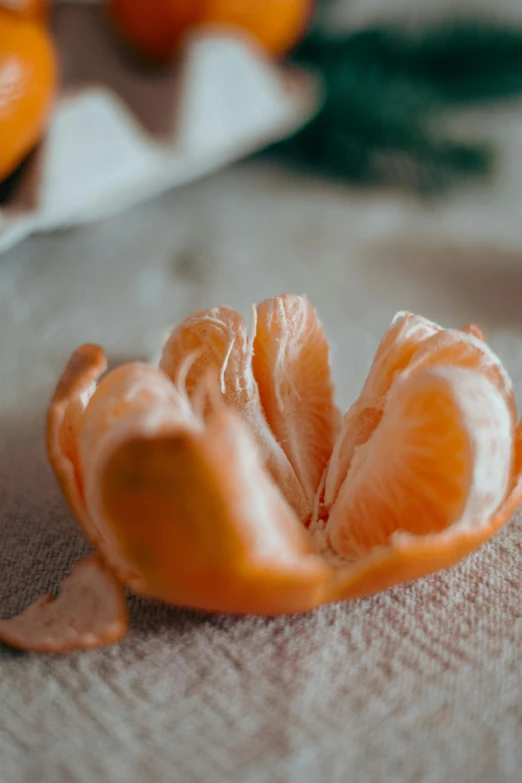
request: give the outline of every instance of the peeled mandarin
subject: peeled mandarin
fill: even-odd
[[[282,296],[263,302],[258,308],[257,330],[254,342],[253,368],[260,392],[261,403],[270,428],[283,448],[312,506],[324,471],[331,455],[339,425],[339,413],[334,401],[334,390],[331,376],[329,347],[322,326],[312,305],[302,297]]]
[[[98,346],[84,345],[73,354],[55,391],[48,417],[48,447],[51,463],[71,508],[100,556],[95,565],[80,565],[54,606],[44,598],[17,618],[0,623],[0,639],[25,649],[60,651],[102,644],[122,634],[125,627],[118,582],[137,593],[170,603],[212,611],[274,615],[309,610],[324,603],[368,595],[453,565],[487,540],[506,522],[522,501],[522,423],[516,424],[516,411],[510,380],[477,326],[449,331],[419,316],[400,314],[383,338],[363,390],[338,429],[326,338],[312,306],[300,297],[284,296],[263,302],[255,311],[251,336],[241,316],[226,306],[196,313],[174,330],[165,345],[160,368],[135,362],[107,373],[104,353]],[[107,611],[100,596],[106,590]]]

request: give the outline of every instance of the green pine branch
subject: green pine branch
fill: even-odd
[[[340,36],[315,28],[294,55],[295,61],[318,72],[323,80],[326,93],[325,104],[319,115],[302,131],[276,148],[280,153],[329,175],[358,183],[374,182],[404,184],[422,191],[440,191],[472,176],[484,176],[490,172],[494,163],[494,152],[488,145],[455,138],[440,131],[450,110],[511,98],[522,94],[522,31],[485,23],[458,21],[433,27],[420,34],[406,34],[395,29],[377,28]]]

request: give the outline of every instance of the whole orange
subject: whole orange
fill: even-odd
[[[12,173],[25,157],[37,144],[44,132],[52,109],[57,81],[57,65],[54,47],[48,32],[40,25],[2,10],[0,14],[0,181]]]
[[[174,56],[185,34],[190,31],[206,25],[241,31],[250,35],[271,56],[280,57],[290,50],[301,38],[311,17],[314,0],[147,0],[108,0],[111,14],[117,27],[128,42],[149,59],[163,62]]]
[[[203,4],[202,0],[147,0],[108,0],[110,14],[117,28],[128,43],[149,59],[159,61],[168,60],[175,52],[184,34],[199,23]]]
[[[50,6],[50,0],[0,0],[0,9],[5,9],[27,18],[44,21],[48,18]]]
[[[241,29],[248,33],[270,54],[280,58],[293,48],[303,36],[310,21],[315,3],[311,0],[204,0],[204,22],[208,24]]]

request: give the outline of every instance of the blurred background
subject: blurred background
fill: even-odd
[[[420,2],[416,0],[268,0],[263,4],[226,0],[67,2],[4,0],[0,14],[0,85],[8,111],[1,114],[0,333],[4,342],[5,403],[48,392],[67,354],[81,341],[99,341],[117,356],[151,356],[166,329],[194,309],[225,302],[246,311],[249,303],[285,290],[306,293],[318,307],[333,341],[341,396],[355,396],[379,336],[397,309],[411,309],[452,324],[475,319],[506,345],[508,367],[516,378],[521,371],[509,354],[518,351],[522,174],[522,8],[518,2]]]
[[[7,618],[59,583],[87,547],[53,480],[45,453],[44,426],[48,401],[68,357],[81,342],[100,342],[112,363],[156,357],[166,332],[192,311],[225,303],[248,315],[250,303],[285,292],[307,295],[317,308],[330,340],[340,405],[345,410],[360,390],[381,335],[398,310],[411,310],[452,327],[477,321],[511,373],[519,400],[522,387],[522,4],[519,0],[135,0],[90,1],[0,0],[0,613]],[[131,603],[133,631],[122,647],[52,662],[0,652],[5,674],[0,677],[2,780],[10,781],[175,780],[231,780],[235,763],[244,770],[243,781],[346,780],[347,762],[356,780],[438,781],[444,779],[468,781],[520,780],[519,647],[507,635],[520,629],[519,607],[496,576],[505,559],[520,551],[520,523],[484,554],[474,582],[470,565],[423,582],[419,593],[399,592],[284,622],[193,617],[190,613]],[[402,639],[381,632],[408,626],[400,661],[393,657]],[[213,750],[231,747],[219,778]],[[410,644],[426,653],[422,665],[411,667]],[[344,671],[343,694],[331,693],[328,683]],[[226,659],[228,680],[212,674]],[[481,648],[473,634],[477,626],[485,629]],[[253,762],[260,776],[246,774]]]

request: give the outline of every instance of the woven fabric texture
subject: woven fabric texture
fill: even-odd
[[[212,616],[131,599],[131,630],[119,646],[61,658],[0,651],[0,779],[1,783],[374,783],[517,783],[522,765],[522,519],[517,517],[491,542],[453,569],[367,599],[326,607],[306,615],[275,619]],[[455,327],[476,319],[511,372],[519,398],[522,391],[521,252],[515,248],[520,226],[513,220],[507,246],[472,237],[470,217],[461,243],[456,236],[457,219],[450,207],[422,206],[384,194],[358,194],[257,163],[240,167],[91,228],[28,241],[2,258],[0,270],[0,616],[9,617],[44,592],[55,590],[72,565],[88,548],[60,494],[44,455],[44,413],[56,380],[71,351],[83,341],[101,342],[114,362],[153,357],[167,328],[195,309],[226,303],[248,313],[248,304],[281,292],[306,293],[315,302],[332,342],[339,401],[345,408],[360,388],[381,335],[396,311],[407,308]],[[488,215],[501,237],[503,210]],[[421,242],[421,227],[428,224],[441,229]]]

